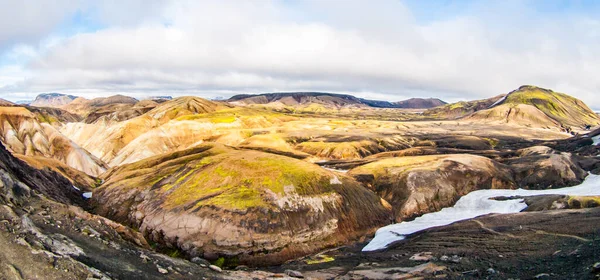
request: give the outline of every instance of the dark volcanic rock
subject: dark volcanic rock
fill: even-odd
[[[414,277],[453,279],[530,279],[542,273],[552,275],[551,279],[592,279],[591,268],[598,260],[598,252],[600,246],[596,240],[600,227],[600,208],[575,210],[558,210],[509,214],[494,214],[459,222],[446,226],[434,228],[413,234],[405,240],[395,243],[386,250],[375,252],[360,252],[361,246],[341,248],[327,253],[334,261],[315,265],[307,265],[300,261],[287,264],[282,269],[292,269],[299,270],[306,276],[324,276],[330,279],[344,275],[351,275],[356,271],[370,272],[382,279],[410,267],[414,267],[420,263],[409,260],[412,255],[423,252],[429,252],[440,261],[433,261],[434,264],[447,266],[442,275],[428,274],[402,275],[407,278]],[[457,262],[447,261],[449,256],[456,256]],[[487,271],[491,266],[495,272],[492,276]]]
[[[556,188],[576,185],[581,183],[587,175],[587,172],[581,168],[576,159],[569,153],[560,153],[540,147],[535,147],[526,149],[521,152],[524,156],[517,158],[513,158],[500,161],[512,168],[514,172],[515,180],[521,188],[534,189]]]
[[[68,204],[84,205],[84,201],[80,192],[73,188],[71,182],[67,179],[52,171],[46,169],[38,170],[17,159],[0,143],[0,173],[3,189],[0,193],[0,200],[4,203],[12,203],[17,204],[21,203],[23,199],[29,197],[31,190],[40,193],[56,201]]]

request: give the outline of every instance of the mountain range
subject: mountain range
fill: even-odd
[[[36,271],[47,271],[43,263],[33,261],[30,251],[45,252],[40,256],[61,256],[56,263],[61,269],[45,273],[56,276],[67,269],[83,277],[147,278],[205,276],[211,278],[250,279],[292,270],[282,277],[304,273],[309,278],[343,277],[349,271],[364,278],[384,278],[397,272],[400,261],[411,276],[430,278],[436,273],[421,269],[412,256],[418,253],[450,254],[470,261],[441,261],[443,255],[430,258],[427,266],[457,278],[465,271],[488,269],[489,262],[450,250],[471,250],[475,243],[486,254],[478,257],[500,263],[520,260],[532,266],[544,266],[535,260],[575,246],[599,229],[591,219],[600,199],[591,195],[547,195],[518,197],[534,212],[511,216],[499,216],[489,221],[498,227],[480,226],[481,218],[470,218],[459,227],[450,225],[393,238],[407,238],[370,255],[359,251],[379,229],[391,223],[418,222],[420,217],[454,206],[461,198],[480,190],[547,190],[584,184],[600,173],[600,118],[581,101],[569,95],[534,86],[521,86],[516,90],[487,99],[446,104],[439,99],[411,99],[400,102],[374,101],[341,94],[307,92],[237,95],[221,102],[192,96],[141,100],[121,95],[93,99],[57,94],[42,94],[29,106],[0,100],[0,219],[9,230],[0,234],[0,244],[12,254],[0,254],[0,261],[19,268],[23,262]],[[555,243],[544,240],[544,246],[522,247],[535,259],[524,259],[511,244],[499,259],[496,245],[511,240],[524,240],[522,245],[550,236],[561,239]],[[588,225],[574,229],[547,222],[549,208],[558,220]],[[439,234],[454,241],[450,247],[440,239],[426,251],[418,238],[431,240]],[[11,269],[0,265],[0,272],[13,273]],[[498,197],[496,202],[516,199],[512,197]],[[584,261],[593,260],[592,254],[581,256]],[[508,269],[502,276],[514,277]],[[113,254],[118,261],[108,261]],[[24,271],[23,278],[32,277]]]

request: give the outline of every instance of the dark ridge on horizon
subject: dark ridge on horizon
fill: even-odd
[[[347,94],[320,92],[276,92],[272,93],[250,94],[241,94],[235,95],[226,100],[229,102],[240,101],[247,98],[260,97],[262,96],[266,98],[268,102],[273,102],[285,97],[291,97],[298,101],[303,97],[311,97],[326,96],[339,98],[376,108],[405,108],[420,109],[436,107],[447,104],[447,103],[439,99],[433,98],[424,99],[420,98],[413,98],[406,100],[395,102],[366,99]],[[415,106],[415,103],[420,104],[430,104],[425,107],[419,106]]]

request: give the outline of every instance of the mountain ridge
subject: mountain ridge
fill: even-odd
[[[443,100],[432,98],[425,99],[419,98],[413,98],[406,100],[394,102],[361,98],[347,94],[320,92],[277,92],[273,93],[251,94],[241,94],[230,97],[226,102],[232,102],[248,104],[266,104],[291,98],[299,104],[310,102],[324,103],[331,102],[335,105],[353,105],[357,106],[364,105],[375,108],[429,108],[445,104]],[[414,102],[423,105],[415,107]],[[292,100],[285,100],[284,103]],[[334,98],[333,100],[328,98]],[[428,107],[423,107],[424,105]]]

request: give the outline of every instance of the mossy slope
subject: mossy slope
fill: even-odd
[[[586,125],[590,125],[594,126],[600,124],[600,118],[582,101],[566,94],[552,91],[552,90],[531,86],[521,86],[520,88],[510,93],[502,104],[508,104],[513,105],[524,104],[534,106],[545,114],[550,118],[565,126],[569,126],[581,128]]]
[[[379,226],[389,221],[390,215],[377,196],[349,177],[333,173],[307,162],[283,156],[251,150],[236,149],[217,144],[203,144],[194,148],[146,159],[109,170],[104,176],[105,182],[93,195],[94,204],[99,213],[139,228],[150,239],[166,247],[178,248],[190,256],[201,255],[208,258],[219,256],[235,256],[243,263],[264,264],[277,263],[356,238],[373,231]]]

